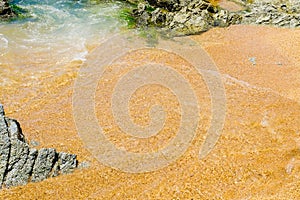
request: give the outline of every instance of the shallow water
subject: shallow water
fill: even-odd
[[[26,20],[0,24],[0,102],[5,105],[7,115],[18,120],[28,141],[37,141],[41,144],[37,148],[53,148],[78,155],[79,162],[86,161],[91,162],[91,167],[84,170],[77,170],[72,174],[49,179],[42,182],[0,191],[0,199],[172,199],[177,197],[183,199],[298,199],[300,155],[299,151],[300,97],[300,65],[299,30],[288,30],[262,27],[234,26],[227,29],[214,29],[192,38],[206,50],[218,67],[225,85],[227,104],[226,119],[221,136],[212,152],[207,158],[199,160],[199,149],[203,143],[205,134],[210,122],[211,108],[211,97],[202,79],[190,69],[190,65],[176,54],[157,50],[134,52],[113,65],[108,67],[98,84],[95,97],[96,116],[107,136],[118,148],[134,152],[152,152],[163,148],[174,138],[181,117],[176,99],[171,92],[156,85],[142,88],[135,93],[129,106],[133,121],[143,126],[149,122],[149,105],[160,104],[167,112],[165,131],[150,139],[137,139],[121,132],[114,120],[110,102],[113,94],[115,84],[125,72],[145,61],[168,64],[176,69],[190,81],[196,92],[201,111],[196,136],[185,154],[169,166],[155,172],[138,174],[128,173],[113,169],[96,160],[78,134],[72,106],[72,96],[74,92],[74,83],[78,77],[78,70],[86,57],[88,62],[97,61],[98,56],[93,57],[98,51],[88,52],[115,33],[119,32],[127,26],[116,17],[116,10],[121,9],[122,4],[104,3],[93,5],[82,2],[64,1],[18,1],[29,10],[32,17]],[[257,65],[253,66],[249,60],[252,56],[257,59]],[[82,93],[87,96],[83,87]]]
[[[84,60],[86,55],[91,48],[126,26],[126,22],[122,21],[117,14],[124,5],[119,2],[112,3],[110,2],[104,2],[98,3],[90,1],[79,1],[67,0],[63,1],[47,0],[22,0],[20,1],[13,1],[20,7],[27,10],[30,17],[26,19],[0,23],[0,64],[6,64],[18,67],[32,67],[47,68],[53,66],[64,65],[74,60]]]

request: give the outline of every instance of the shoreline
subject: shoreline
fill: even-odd
[[[248,24],[265,25],[279,27],[295,28],[300,27],[300,2],[296,0],[288,0],[284,2],[277,0],[273,1],[269,0],[216,0],[165,0],[161,1],[145,0],[123,0],[123,2],[127,2],[132,6],[124,7],[123,11],[119,14],[122,19],[128,22],[128,28],[137,28],[143,30],[153,27],[159,29],[158,31],[168,36],[179,36],[199,34],[205,32],[214,27],[226,27],[237,24]],[[9,5],[7,0],[0,1],[0,19],[7,20],[12,19],[16,20],[18,17],[23,18],[23,13],[26,11],[16,5]]]
[[[151,118],[148,112],[153,105],[160,105],[167,110],[166,123],[162,130],[154,137],[140,139],[123,132],[115,121],[110,103],[116,83],[134,67],[150,63],[160,63],[167,64],[185,77],[192,87],[197,97],[197,103],[201,106],[200,120],[196,131],[196,135],[187,151],[173,163],[157,171],[137,174],[124,172],[107,166],[100,162],[90,153],[80,137],[74,120],[73,97],[75,82],[84,63],[82,60],[71,61],[61,66],[57,66],[54,59],[48,64],[53,66],[40,68],[44,63],[33,64],[35,60],[30,60],[25,67],[11,64],[0,64],[0,77],[4,80],[0,85],[0,102],[6,106],[7,116],[17,119],[22,125],[23,133],[29,141],[38,141],[38,148],[54,148],[59,151],[76,153],[79,162],[89,163],[90,167],[75,171],[71,174],[63,175],[40,182],[12,188],[0,190],[0,199],[133,199],[219,199],[300,199],[300,194],[296,191],[299,187],[300,139],[300,29],[296,28],[249,25],[237,24],[225,28],[213,27],[202,34],[189,36],[209,54],[220,72],[226,91],[226,119],[220,139],[211,153],[204,159],[199,159],[197,153],[203,142],[211,117],[211,96],[203,79],[188,61],[174,53],[151,48],[129,53],[107,66],[103,75],[99,81],[95,93],[95,109],[98,122],[104,129],[106,137],[119,148],[132,152],[150,152],[164,148],[176,133],[180,119],[180,107],[173,93],[164,87],[154,86],[144,87],[135,91],[130,100],[130,111],[133,121],[140,126],[146,126]],[[88,54],[101,43],[94,40]],[[87,57],[96,61],[97,57]]]
[[[91,167],[83,170],[78,170],[71,174],[48,179],[41,182],[24,186],[0,190],[0,198],[7,199],[85,199],[90,198],[109,199],[114,198],[118,199],[135,198],[144,199],[199,198],[210,198],[239,199],[246,198],[251,195],[253,199],[300,198],[299,193],[292,189],[298,187],[299,166],[297,163],[300,158],[298,141],[300,98],[299,83],[300,69],[299,30],[242,25],[238,25],[227,28],[218,28],[212,29],[200,35],[191,36],[208,52],[217,65],[224,78],[226,89],[228,113],[223,133],[215,149],[206,159],[199,161],[196,152],[203,142],[203,136],[209,117],[209,97],[205,87],[199,86],[199,79],[188,79],[195,85],[196,93],[200,98],[202,122],[197,132],[197,136],[187,153],[173,164],[156,172],[141,174],[129,174],[104,166],[90,154],[78,136],[76,126],[73,121],[72,104],[72,91],[81,63],[74,63],[60,67],[60,76],[50,77],[51,71],[39,74],[39,86],[35,85],[36,80],[26,79],[27,87],[21,82],[31,74],[16,73],[8,66],[3,68],[5,73],[1,73],[1,77],[6,78],[14,77],[14,81],[10,81],[7,86],[0,85],[1,96],[0,101],[6,105],[7,115],[19,120],[28,139],[40,142],[39,148],[55,148],[59,151],[71,152],[77,155],[79,162],[86,161],[90,162]],[[106,77],[99,84],[97,97],[104,100],[108,100],[107,85],[111,85],[117,77],[112,69],[117,69],[125,63],[132,63],[141,58],[140,54],[133,54],[107,70]],[[161,60],[172,59],[171,65],[179,68],[183,65],[190,66],[179,58],[167,57],[159,51],[154,52],[150,51],[147,58],[153,58]],[[96,104],[97,108],[101,117],[99,123],[104,124],[108,132],[114,133],[117,129],[115,124],[111,125],[101,115],[109,116],[108,107]],[[122,142],[122,134],[111,135],[113,142],[126,147]],[[138,97],[155,97],[141,90],[133,104],[140,102]],[[133,110],[139,117],[141,109],[133,105]],[[256,57],[256,66],[249,61],[251,57]],[[136,150],[140,150],[140,146],[127,147]],[[147,143],[146,149],[151,149],[152,143]],[[166,98],[165,105],[173,106]],[[170,128],[178,126],[171,122]],[[35,94],[44,94],[36,97]],[[164,136],[160,135],[158,139]]]

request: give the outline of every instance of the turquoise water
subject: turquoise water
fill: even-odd
[[[126,22],[121,20],[118,13],[125,5],[119,2],[110,2],[100,1],[99,3],[85,0],[84,1],[64,0],[59,1],[51,0],[23,0],[12,2],[29,12],[25,15],[31,16],[26,19],[0,23],[0,64],[6,64],[23,67],[29,66],[49,67],[55,65],[63,65],[74,60],[84,60],[86,55],[91,47],[96,46],[113,34],[119,32],[121,29],[126,28]]]

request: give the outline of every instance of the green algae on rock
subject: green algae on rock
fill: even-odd
[[[159,28],[164,32],[170,32],[176,35],[187,35],[200,33],[208,30],[213,27],[226,27],[235,24],[246,24],[269,25],[283,27],[300,27],[300,2],[295,0],[289,0],[285,2],[280,1],[260,0],[254,1],[240,0],[232,1],[231,4],[235,4],[240,6],[241,10],[229,10],[207,0],[127,0],[132,3],[138,6],[133,12],[133,16],[136,18],[137,26],[142,27],[151,26],[155,26]],[[221,1],[220,4],[224,2],[225,1]],[[146,8],[153,8],[150,10]]]
[[[137,25],[142,27],[145,26],[155,26],[161,28],[162,31],[177,35],[187,35],[200,33],[206,31],[215,26],[224,27],[234,24],[240,23],[241,17],[239,14],[222,9],[214,4],[206,0],[189,0],[185,1],[181,0],[161,0],[157,1],[149,0],[144,1],[130,1],[137,4],[137,9],[133,10],[133,14],[137,19]],[[150,7],[152,8],[152,10],[146,9]]]
[[[12,17],[14,17],[16,15],[13,11],[13,10],[9,4],[8,0],[0,0],[0,20],[1,18],[6,19]]]

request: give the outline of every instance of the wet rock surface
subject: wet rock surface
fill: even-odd
[[[11,8],[8,2],[8,0],[0,0],[0,18],[9,18],[15,16],[15,14]]]
[[[251,4],[247,4],[247,10],[240,13],[243,17],[242,23],[247,24],[253,24],[270,25],[282,27],[288,27],[292,28],[300,26],[300,1],[291,0],[289,1],[283,1],[285,2],[277,1],[257,1]]]
[[[215,5],[213,5],[207,1],[203,0],[177,1],[172,0],[168,1],[148,1],[144,3],[139,3],[138,8],[134,10],[134,14],[137,19],[137,25],[140,26],[150,25],[154,25],[161,28],[165,31],[170,31],[176,35],[183,35],[194,34],[206,31],[212,27],[217,26],[228,26],[231,24],[240,23],[240,16],[234,13],[230,13],[225,10],[220,11]],[[151,7],[153,11],[149,12],[149,7]]]
[[[20,125],[16,120],[6,117],[3,107],[0,103],[0,183],[1,187],[7,187],[24,185],[31,181],[32,182],[38,182],[50,177],[54,177],[60,174],[64,174],[72,172],[77,166],[76,155],[63,152],[56,152],[56,150],[51,148],[43,148],[39,150],[32,148],[30,148],[22,132]]]
[[[244,0],[226,1],[241,6],[242,10],[231,11],[221,6],[211,3],[207,0],[190,0],[186,1],[176,0],[157,0],[159,1],[147,0],[144,1],[139,0],[130,2],[137,4],[137,9],[133,10],[133,14],[137,20],[137,26],[144,27],[153,25],[160,28],[163,31],[168,31],[176,35],[185,35],[201,33],[208,30],[213,27],[226,27],[235,24],[254,24],[269,25],[285,27],[300,27],[300,2],[295,0],[291,0],[283,2],[279,1],[258,0],[250,3]]]

